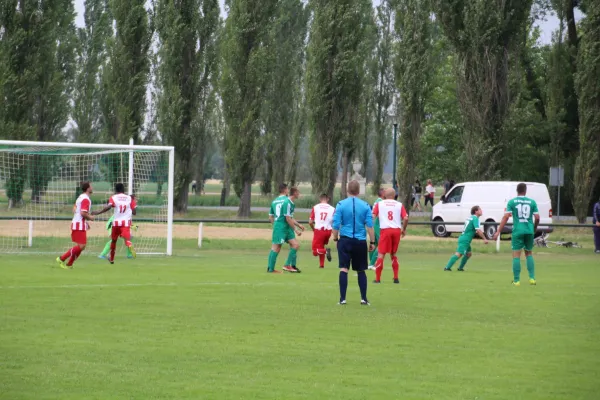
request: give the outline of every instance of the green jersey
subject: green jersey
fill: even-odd
[[[472,241],[472,240],[476,234],[476,231],[481,229],[479,218],[475,215],[471,215],[465,222],[462,234],[459,238],[460,241]]]
[[[295,209],[295,205],[289,197],[283,195],[278,197],[272,202],[269,215],[274,217],[274,223],[275,227],[287,227],[289,226],[286,220],[286,217],[292,217]]]
[[[374,227],[375,231],[379,232],[380,230],[380,224],[378,216],[377,218],[374,218]],[[377,203],[382,201],[382,199],[380,198],[376,198],[378,199],[374,202],[373,207],[374,208]]]
[[[512,235],[534,235],[534,226],[533,217],[535,214],[539,214],[537,203],[532,199],[525,196],[519,196],[510,200],[507,205],[506,212],[511,214],[513,219],[513,224]]]

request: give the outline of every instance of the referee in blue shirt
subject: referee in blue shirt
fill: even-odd
[[[361,305],[370,305],[367,298],[367,278],[365,272],[368,268],[368,251],[373,251],[375,246],[375,239],[373,227],[372,211],[368,203],[358,198],[360,187],[358,181],[354,180],[348,183],[347,190],[349,197],[339,202],[334,215],[332,236],[337,245],[340,272],[339,277],[340,296],[339,305],[345,305],[348,282],[348,274],[350,266],[358,275],[358,283],[361,295]],[[368,248],[366,241],[367,231],[371,242]]]

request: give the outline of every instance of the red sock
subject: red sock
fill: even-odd
[[[112,261],[114,261],[116,246],[116,241],[111,241],[110,250],[109,260]]]
[[[71,256],[73,249],[74,248],[71,248],[65,252],[61,257],[60,255],[60,260],[64,262],[66,260]],[[76,247],[78,247],[77,245]]]
[[[318,253],[320,254],[318,254],[319,260],[319,265],[322,269],[324,267],[325,255],[325,254]]]
[[[72,266],[73,264],[77,259],[81,253],[81,251],[80,247],[76,245],[68,252],[70,252],[70,256],[66,265],[68,266]]]
[[[378,256],[375,266],[376,280],[379,281],[381,277],[384,264],[384,262],[383,258],[379,258]]]
[[[398,280],[399,266],[398,259],[395,255],[393,258],[392,256],[392,266],[394,277],[394,279]]]

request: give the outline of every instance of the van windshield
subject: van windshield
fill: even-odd
[[[450,203],[460,203],[461,201],[464,189],[464,186],[454,186],[448,195],[446,195],[445,202]]]

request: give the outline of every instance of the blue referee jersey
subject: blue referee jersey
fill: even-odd
[[[372,211],[368,203],[357,197],[348,197],[337,204],[333,222],[333,229],[338,230],[341,237],[346,237],[361,240],[366,240],[367,236],[367,232],[365,226],[372,229],[373,225]]]

